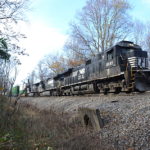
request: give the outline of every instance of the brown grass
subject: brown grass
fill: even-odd
[[[28,105],[24,106],[19,106],[9,102],[6,98],[2,97],[0,99],[0,149],[3,150],[35,150],[33,149],[40,150],[56,150],[54,149],[63,150],[90,150],[103,149],[100,141],[100,137],[95,134],[91,128],[86,128],[81,124],[80,120],[76,117],[70,121],[70,117],[69,114],[59,114],[51,110],[49,111],[43,111],[41,112],[34,108]]]
[[[113,116],[114,121],[108,122],[105,126],[100,132],[96,132],[90,127],[86,127],[82,125],[80,120],[77,116],[70,120],[70,114],[64,113],[59,113],[52,110],[46,111],[40,111],[32,106],[23,104],[19,105],[19,104],[15,105],[14,102],[10,102],[6,97],[0,97],[0,150],[112,150],[129,149],[133,150],[136,146],[135,143],[136,141],[134,135],[137,135],[132,130],[128,133],[124,135],[121,134],[123,130],[118,128],[121,124],[119,116],[115,117]],[[107,114],[108,113],[104,113],[107,118],[109,118]],[[141,140],[136,143],[139,146]],[[140,137],[138,132],[137,137],[139,140],[138,136]],[[111,112],[111,118],[113,114]],[[140,131],[142,131],[140,127]]]

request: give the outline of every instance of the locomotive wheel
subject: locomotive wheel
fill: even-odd
[[[132,91],[133,90],[129,89],[125,92],[128,94],[132,92]]]
[[[121,87],[116,87],[115,90],[116,91],[113,93],[118,94],[121,92]]]
[[[103,90],[105,96],[106,95],[107,95],[109,90],[106,88]]]

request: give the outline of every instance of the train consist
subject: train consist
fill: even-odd
[[[25,92],[27,96],[39,96],[43,95],[52,96],[75,95],[84,94],[98,93],[102,93],[106,94],[110,92],[114,93],[125,92],[135,92],[133,91],[144,92],[150,90],[150,71],[148,68],[148,57],[147,52],[142,50],[141,47],[129,41],[121,41],[112,47],[102,53],[98,54],[93,58],[88,60],[83,64],[79,66],[74,68],[70,68],[64,72],[60,73],[53,77],[35,84],[31,85],[28,82]]]

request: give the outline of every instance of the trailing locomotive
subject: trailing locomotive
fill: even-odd
[[[117,93],[122,92],[135,92],[133,91],[144,92],[150,90],[150,71],[148,68],[148,57],[147,52],[142,50],[141,47],[129,41],[121,41],[112,47],[106,50],[105,52],[98,54],[93,58],[88,60],[82,65],[75,68],[70,68],[64,72],[55,76],[54,78],[48,79],[46,81],[42,81],[33,85],[28,84],[26,88],[27,90],[27,95],[51,95],[49,96],[57,95],[61,96],[62,95],[74,95],[92,93],[100,93],[102,92],[106,94],[109,92]]]

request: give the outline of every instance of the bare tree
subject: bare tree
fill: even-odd
[[[0,5],[0,20],[3,21],[10,20],[16,22],[18,20],[22,20],[23,18],[22,19],[23,11],[22,11],[26,6],[26,1],[22,0],[1,0]]]
[[[150,51],[150,30],[149,33],[147,35],[146,40],[147,50]]]
[[[143,49],[149,52],[150,50],[150,24],[148,23],[145,24],[139,20],[135,20],[137,21],[134,21],[133,28],[133,32],[132,30],[133,34],[133,40],[136,44],[140,45]]]
[[[36,81],[37,77],[36,76],[36,72],[34,71],[32,71],[28,78],[30,84],[34,84]]]
[[[21,34],[22,33],[17,32],[15,28],[19,21],[23,21],[25,17],[24,13],[27,9],[28,0],[9,0],[1,0],[0,3],[0,37],[6,39],[7,41],[8,46],[8,50],[12,53],[15,53],[20,55],[25,54],[24,49],[20,47],[18,43],[20,38],[25,38],[25,35]]]
[[[150,54],[150,23],[146,23],[148,24],[147,27],[147,31],[145,40],[146,42],[146,49]]]
[[[56,56],[54,60],[54,56],[49,55],[47,56],[46,56],[42,59],[41,59],[35,68],[34,71],[31,72],[31,74],[29,74],[27,78],[29,83],[32,84],[34,84],[40,81],[43,81],[47,79],[52,77],[58,73],[56,70],[58,69],[51,65],[54,65],[55,62],[59,60],[57,58],[56,60]]]
[[[68,68],[67,64],[66,63],[65,57],[61,55],[57,54],[58,55],[50,55],[46,56],[43,60],[45,64],[46,64],[50,71],[52,75],[55,75],[62,72],[63,71]]]
[[[19,46],[19,42],[20,38],[22,38],[26,37],[22,34],[16,31],[16,26],[17,26],[19,21],[23,21],[25,17],[24,13],[27,9],[27,4],[28,0],[1,0],[0,3],[0,57],[1,55],[0,60],[1,65],[0,68],[0,85],[4,90],[8,92],[12,87],[16,79],[17,73],[17,67],[20,63],[20,62],[17,56],[20,55],[25,55],[25,50],[21,47]],[[5,57],[6,61],[3,60]]]
[[[37,74],[36,72],[37,76],[37,80],[38,79],[41,81],[43,81],[47,79],[48,78],[52,77],[52,73],[50,68],[49,67],[47,63],[48,60],[42,59],[44,60],[41,60],[38,64],[36,68]]]
[[[23,55],[25,54],[25,50],[21,47],[19,46],[19,42],[20,38],[25,38],[25,35],[22,34],[16,31],[16,26],[17,26],[19,21],[23,21],[25,17],[25,12],[27,9],[28,0],[1,0],[0,3],[0,38],[5,40],[7,44],[7,49],[12,56],[14,53],[19,55]]]
[[[131,25],[130,18],[127,12],[130,8],[130,7],[126,0],[88,0],[85,6],[82,10],[77,16],[77,17],[76,21],[71,23],[71,33],[69,39],[66,44],[65,47],[66,50],[71,51],[79,56],[81,55],[81,58],[86,58],[90,56],[94,56],[98,53],[105,50],[110,47],[117,41],[126,39],[129,35],[131,29]]]
[[[137,44],[141,46],[143,50],[145,50],[148,52],[149,62],[150,65],[150,24],[148,23],[145,24],[141,22],[138,20],[137,19],[134,23],[133,28],[133,41]]]
[[[144,49],[148,49],[145,47],[147,47],[146,40],[148,32],[148,28],[147,27],[144,23],[139,20],[135,20],[133,26],[133,39],[132,39],[134,43],[138,44],[139,45]]]
[[[18,71],[17,67],[20,63],[15,60],[16,59],[15,57],[11,57],[10,60],[0,60],[1,65],[0,72],[0,87],[4,90],[2,91],[5,96],[5,93],[10,93],[11,90],[15,82],[17,77]]]
[[[68,68],[71,67],[67,64],[69,63],[73,65],[74,62],[68,59],[61,55],[57,54],[58,55],[49,55],[45,56],[42,60],[40,60],[36,67],[35,71],[34,71],[29,75],[29,79],[31,84],[35,83],[35,81],[42,81],[52,77],[62,72]]]

